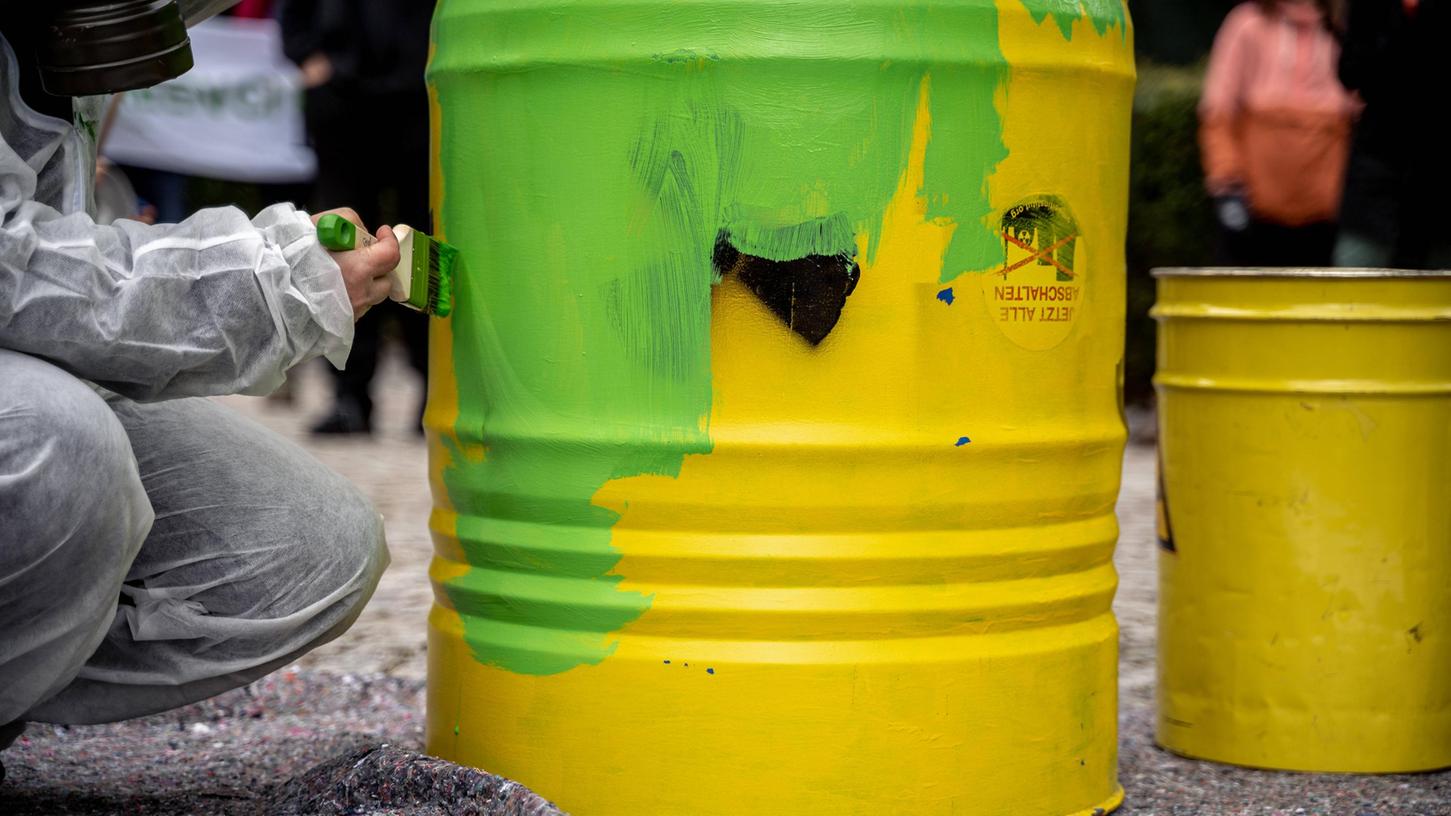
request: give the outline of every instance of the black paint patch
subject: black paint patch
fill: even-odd
[[[1161,452],[1158,458],[1156,470],[1156,536],[1158,544],[1163,550],[1173,553],[1177,552],[1169,511],[1169,506],[1164,484],[1164,470]]]
[[[735,274],[750,291],[794,332],[814,346],[826,338],[838,323],[847,299],[856,287],[861,273],[853,253],[830,255],[809,255],[796,259],[777,261],[742,253],[732,243],[728,231],[721,231],[717,237],[712,259],[717,275]]]

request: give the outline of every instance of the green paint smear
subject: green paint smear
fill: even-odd
[[[478,661],[521,673],[545,675],[600,662],[615,649],[617,632],[649,608],[651,597],[621,588],[611,530],[620,515],[592,501],[607,481],[645,474],[677,476],[686,455],[709,453],[712,249],[723,232],[741,252],[777,260],[854,251],[859,233],[875,248],[882,217],[905,166],[923,76],[931,71],[933,125],[926,167],[930,215],[958,223],[941,279],[1000,265],[1004,252],[990,216],[987,178],[1006,153],[993,98],[1008,74],[997,41],[997,12],[991,0],[903,7],[832,2],[643,4],[444,0],[435,18],[435,54],[428,73],[441,105],[442,230],[464,258],[451,323],[461,412],[445,443],[451,457],[444,476],[469,570],[444,586],[464,623],[464,637]],[[802,342],[782,326],[781,343]]]
[[[1103,36],[1110,28],[1117,27],[1122,37],[1127,35],[1127,17],[1123,0],[1021,0],[1035,22],[1040,24],[1051,14],[1065,40],[1071,40],[1073,25],[1077,20],[1087,18],[1099,36]]]

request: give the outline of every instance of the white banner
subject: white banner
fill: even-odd
[[[220,17],[195,26],[189,32],[196,67],[182,76],[152,88],[128,92],[122,98],[101,153],[118,163],[235,181],[279,183],[311,180],[315,173],[316,159],[306,142],[299,71],[282,53],[280,31],[275,21]]]

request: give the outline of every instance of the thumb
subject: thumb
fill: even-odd
[[[371,261],[375,262],[382,268],[380,274],[385,274],[390,271],[400,262],[400,248],[396,235],[390,226],[385,225],[378,228],[376,235],[376,241],[363,250],[369,254]]]

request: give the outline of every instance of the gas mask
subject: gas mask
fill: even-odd
[[[52,0],[44,10],[32,11],[36,27],[35,52],[39,63],[41,83],[48,93],[58,96],[80,96],[118,92],[152,86],[185,73],[194,65],[186,28],[232,5],[237,0]]]

